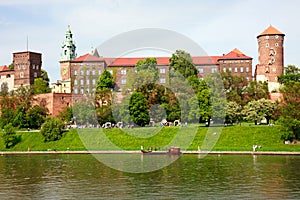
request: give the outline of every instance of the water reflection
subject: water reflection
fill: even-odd
[[[32,155],[28,156],[0,156],[0,199],[204,199],[208,198],[219,199],[299,199],[300,195],[299,171],[300,163],[300,157],[294,156],[243,156],[213,155],[200,159],[195,155],[184,155],[167,167],[153,172],[136,174],[118,171],[104,165],[91,155]],[[134,161],[137,166],[142,166],[143,162],[152,161],[150,157],[138,155]],[[172,159],[165,157],[161,157],[165,159]]]

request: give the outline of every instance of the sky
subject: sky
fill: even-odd
[[[171,30],[184,35],[200,45],[208,55],[221,55],[237,48],[247,55],[253,58],[253,69],[257,63],[258,49],[256,37],[270,25],[276,28],[285,34],[284,49],[284,63],[300,66],[300,61],[298,52],[300,43],[300,0],[242,0],[188,0],[184,1],[180,0],[87,0],[83,1],[67,0],[1,0],[0,5],[0,66],[12,64],[12,53],[27,50],[27,37],[28,39],[28,50],[42,53],[42,67],[47,71],[52,83],[60,78],[60,71],[59,62],[61,51],[61,47],[68,25],[70,25],[77,48],[76,50],[78,56],[91,52],[91,47],[97,47],[114,36],[125,32],[143,28],[155,28]]]

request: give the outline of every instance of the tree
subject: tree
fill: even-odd
[[[112,89],[114,86],[114,81],[112,76],[110,72],[106,70],[105,69],[99,78],[97,82],[97,85],[96,90],[100,90],[104,88],[107,88]]]
[[[248,121],[253,120],[255,123],[256,126],[258,121],[263,119],[266,118],[268,124],[274,113],[275,107],[276,104],[271,102],[270,100],[262,99],[260,99],[260,100],[248,102],[248,103],[244,108],[242,112],[243,116],[244,114],[244,119]]]
[[[140,126],[144,126],[148,124],[149,124],[150,119],[149,112],[147,105],[147,101],[141,92],[134,92],[131,97],[129,104],[129,110],[132,121],[136,124]]]
[[[249,102],[254,100],[258,100],[263,98],[268,99],[269,97],[268,87],[268,83],[267,82],[263,82],[259,81],[260,82],[255,81],[251,81],[247,88],[246,87],[245,96],[245,102]]]
[[[145,71],[148,72],[152,73],[154,79],[153,82],[155,82],[158,78],[158,73],[157,62],[156,58],[146,58],[146,60],[140,60],[136,63],[135,67],[137,72]]]
[[[21,139],[17,136],[13,126],[10,122],[9,124],[5,125],[4,130],[3,138],[5,145],[6,148],[10,148],[16,145],[20,140]]]
[[[64,107],[59,113],[57,117],[62,121],[67,124],[68,123],[73,120],[73,116],[72,107]]]
[[[242,115],[241,110],[242,112],[242,106],[237,103],[238,102],[233,101],[229,101],[228,103],[227,101],[226,110],[226,116],[227,120],[225,121],[231,122],[231,123],[241,119]]]
[[[36,105],[35,105],[26,112],[26,117],[30,128],[32,128],[36,129],[41,127],[41,126],[45,121],[47,114],[47,109],[43,107]]]
[[[33,85],[34,90],[34,94],[42,94],[51,92],[51,89],[49,87],[49,83],[48,83],[41,78],[37,78],[35,79],[34,80],[34,87]]]
[[[291,82],[300,82],[300,69],[294,65],[287,65],[289,66],[285,67],[285,73],[279,76],[278,77],[278,82],[282,84],[285,84]]]
[[[169,59],[170,65],[169,63],[170,69],[170,75],[171,77],[174,73],[175,72],[179,72],[183,77],[187,78],[194,75],[197,75],[197,70],[194,64],[193,63],[192,58],[190,54],[182,50],[176,50],[175,53],[173,53],[171,58]]]
[[[16,112],[15,110],[10,107],[3,107],[1,110],[2,114],[1,112],[1,128],[5,128],[3,127],[5,126],[10,123],[11,123],[11,121],[15,118]]]
[[[48,117],[44,123],[43,124],[40,132],[44,138],[44,142],[55,141],[61,139],[63,135],[63,131],[62,129],[64,125],[62,121],[54,117]]]
[[[300,82],[299,82],[289,81],[291,82],[286,82],[284,86],[281,91],[283,94],[283,100],[280,104],[279,106],[280,110],[280,116],[279,120],[282,126],[285,137],[283,138],[288,139],[294,139],[298,140],[300,135]]]

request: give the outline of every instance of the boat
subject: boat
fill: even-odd
[[[154,155],[161,154],[178,155],[182,154],[181,153],[180,148],[178,147],[170,147],[168,151],[152,151],[151,149],[149,150],[145,150],[141,149],[141,152],[144,154]]]

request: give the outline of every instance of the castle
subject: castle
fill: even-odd
[[[111,58],[100,57],[97,48],[90,53],[76,57],[76,47],[70,27],[68,26],[62,48],[60,61],[60,71],[61,79],[51,84],[52,93],[46,94],[38,95],[47,106],[50,114],[55,115],[64,107],[72,105],[74,95],[80,97],[81,95],[93,93],[96,87],[98,78],[104,70],[108,70],[114,77],[116,86],[114,91],[119,92],[126,85],[128,72],[134,68],[137,61],[146,59],[145,57]],[[252,58],[246,55],[236,48],[226,54],[218,56],[192,56],[193,62],[198,71],[198,77],[202,78],[211,73],[229,71],[235,76],[244,76],[248,81],[255,80],[264,82],[268,82],[269,91],[274,95],[278,91],[280,86],[277,80],[277,76],[283,74],[284,66],[284,59],[283,44],[285,35],[271,25],[267,29],[257,36],[259,54],[258,59],[259,63],[255,66],[254,77],[252,74]],[[0,83],[1,89],[13,90],[21,86],[33,85],[35,78],[40,78],[42,61],[40,53],[26,51],[22,52],[13,53],[13,61],[14,69],[11,69],[6,66],[0,66]],[[159,74],[159,84],[165,85],[168,77],[169,65],[169,57],[156,57]]]

